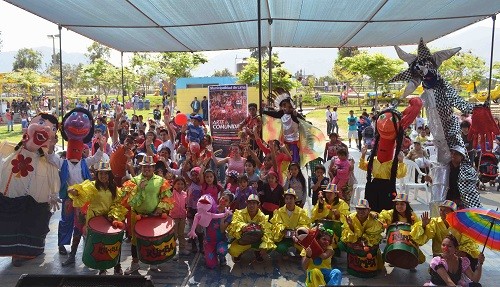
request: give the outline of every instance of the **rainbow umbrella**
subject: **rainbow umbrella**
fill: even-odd
[[[500,250],[500,214],[497,210],[477,208],[469,208],[456,211],[448,214],[446,220],[451,226],[460,232],[468,236],[479,243],[484,244],[483,251],[486,246],[494,250]]]

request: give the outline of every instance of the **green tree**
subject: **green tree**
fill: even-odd
[[[250,53],[250,57],[253,58],[258,59],[258,55],[259,49],[257,48],[251,48],[249,49]],[[268,57],[269,52],[268,47],[261,47],[261,55],[263,59]]]
[[[84,55],[89,58],[90,63],[94,63],[97,59],[101,59],[108,60],[110,57],[110,48],[103,45],[99,43],[94,41],[87,49],[88,53]]]
[[[497,79],[495,80],[500,81],[500,62],[494,62],[493,67],[492,78]]]
[[[270,102],[275,95],[284,92],[288,92],[300,86],[300,84],[291,74],[288,70],[283,67],[283,62],[281,62],[277,53],[273,55],[271,60],[273,68],[272,71],[272,90],[268,99]],[[254,85],[258,85],[258,76],[259,70],[258,63],[258,59],[253,58],[249,58],[246,66],[241,72],[237,74],[238,79],[238,83],[243,84]],[[269,91],[269,74],[268,70],[269,60],[267,57],[263,62],[262,71],[263,91]]]
[[[469,51],[464,53],[461,52],[457,54],[449,59],[443,62],[439,69],[441,75],[448,81],[456,88],[459,89],[463,85],[475,81],[480,81],[484,76],[487,72],[488,69],[484,60],[473,54]]]
[[[42,64],[42,54],[38,51],[28,48],[24,48],[17,51],[13,65],[13,69],[14,71],[18,71],[25,68],[34,70],[38,70],[41,68]]]
[[[109,63],[105,60],[101,58],[97,58],[93,63],[83,66],[81,75],[82,81],[86,83],[86,86],[91,88],[93,87],[97,88],[97,94],[104,94],[106,103],[107,101],[107,97],[111,89],[115,88],[119,88],[121,91],[121,71],[116,67]]]
[[[177,79],[183,77],[191,77],[191,71],[196,68],[200,65],[208,62],[208,60],[203,53],[177,52],[166,52],[158,55],[156,59],[160,66],[160,71],[159,75],[169,83],[168,87],[173,87]],[[172,93],[172,90],[167,92]]]
[[[340,60],[339,64],[352,74],[361,75],[369,77],[375,87],[376,97],[378,96],[378,89],[381,84],[385,90],[388,90],[388,82],[392,77],[403,69],[402,65],[404,61],[391,59],[384,55],[379,53],[373,54],[369,54],[365,52],[361,52],[353,57],[346,57]],[[375,105],[377,105],[377,98],[375,98]]]
[[[339,48],[339,49],[332,71],[334,76],[339,82],[350,83],[357,83],[362,85],[363,78],[361,74],[352,71],[348,69],[341,62],[342,59],[355,56],[361,53],[356,47],[347,47],[345,48]]]
[[[215,77],[232,77],[233,75],[229,69],[227,68],[222,69],[224,70],[218,70],[214,71],[214,72],[212,76]]]
[[[156,58],[150,54],[146,53],[134,53],[130,60],[130,64],[132,71],[134,71],[137,77],[134,77],[135,84],[140,86],[143,92],[147,93],[152,83],[152,78],[160,73],[160,65]],[[136,87],[133,88],[136,89]]]

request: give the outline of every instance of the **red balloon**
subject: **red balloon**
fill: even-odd
[[[182,113],[179,113],[175,116],[174,121],[177,125],[181,126],[185,125],[188,121],[188,119],[187,115]]]
[[[194,154],[198,154],[200,151],[200,145],[196,142],[190,142],[189,145],[189,150]]]

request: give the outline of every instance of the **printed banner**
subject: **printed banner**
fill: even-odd
[[[216,152],[216,157],[227,157],[229,154],[229,147],[231,144],[239,141],[238,132],[239,125],[246,117],[248,113],[247,96],[247,85],[220,85],[218,86],[209,86],[209,94],[208,98],[209,104],[209,115],[210,131],[213,141],[212,145],[215,152],[220,150],[223,152]]]

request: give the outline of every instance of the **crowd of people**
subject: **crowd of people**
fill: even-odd
[[[290,98],[279,102],[280,111],[267,114],[280,118],[283,122],[285,139],[277,138],[264,142],[260,136],[262,123],[254,103],[249,104],[250,115],[240,125],[242,140],[233,144],[228,155],[223,158],[216,157],[203,117],[193,112],[188,122],[180,124],[167,106],[163,113],[156,107],[153,119],[146,121],[139,115],[128,118],[119,104],[111,119],[82,108],[73,109],[64,118],[62,135],[68,142],[68,150],[59,154],[54,153],[55,139],[48,142],[47,161],[60,172],[61,186],[58,197],[62,202],[62,213],[58,233],[59,254],[69,256],[61,265],[68,267],[74,264],[81,237],[88,233],[89,223],[94,217],[105,216],[114,228],[124,228],[126,240],[131,240],[132,265],[123,271],[118,260],[114,266],[114,274],[132,274],[140,269],[139,261],[145,262],[138,245],[141,241],[136,226],[150,217],[171,218],[175,227],[170,233],[176,234],[178,251],[171,251],[164,261],[197,252],[204,253],[207,268],[225,265],[228,252],[236,265],[241,261],[243,253],[252,250],[256,261],[263,262],[272,250],[284,257],[302,257],[302,267],[306,272],[306,286],[337,285],[341,284],[341,272],[333,266],[335,257],[346,251],[348,255],[348,272],[354,276],[371,277],[383,268],[383,261],[414,272],[416,265],[426,262],[419,247],[431,239],[436,257],[430,263],[432,284],[458,284],[456,278],[464,279],[463,274],[475,283],[479,281],[484,257],[471,239],[455,231],[446,221],[446,214],[458,210],[457,198],[449,198],[440,204],[440,217],[430,218],[426,212],[419,218],[412,210],[407,194],[401,193],[394,196],[391,208],[373,211],[367,199],[356,201],[354,210],[350,209],[355,163],[349,155],[349,148],[357,148],[363,152],[360,166],[368,164],[364,157],[368,149],[373,146],[375,114],[362,113],[358,119],[352,110],[348,118],[348,146],[339,140],[337,107],[326,112],[330,140],[325,146],[324,161],[332,160],[329,167],[316,166],[309,190],[306,177],[302,172],[294,125],[300,125],[300,116],[295,111]],[[422,146],[431,142],[420,116],[415,122],[415,128],[407,131],[406,136],[412,140],[401,148],[408,158],[417,162],[423,169],[428,168],[428,156]],[[380,250],[384,235],[401,229],[411,232],[412,240],[404,243],[410,245],[415,264],[410,266],[401,263],[397,256],[389,256],[391,250]],[[160,271],[164,266],[154,259],[149,265],[151,270]],[[317,244],[305,244],[303,229]],[[308,197],[312,197],[313,210],[304,209]],[[13,257],[13,265],[20,266],[25,257]],[[203,104],[195,104],[192,109],[203,109]],[[216,170],[223,166],[226,171],[221,175]],[[106,268],[99,268],[99,274],[107,274]],[[185,229],[192,231],[187,241]],[[77,130],[72,127],[74,122],[79,122]],[[68,253],[66,245],[72,245]]]

